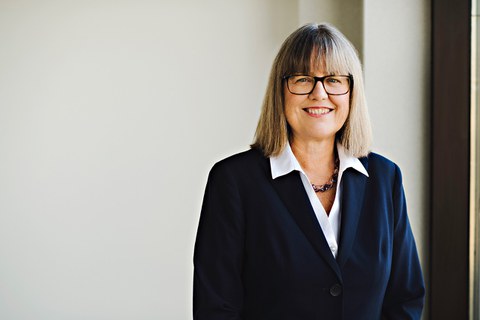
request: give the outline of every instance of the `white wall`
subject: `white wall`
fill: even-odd
[[[250,1],[159,1],[137,0],[111,1],[11,0],[0,3],[0,319],[54,319],[191,319],[191,289],[193,244],[207,172],[214,161],[226,155],[247,148],[252,139],[270,66],[282,40],[297,26],[296,3],[286,0]]]
[[[349,6],[340,6],[333,1],[248,0],[238,1],[206,0],[125,0],[119,1],[3,0],[0,6],[0,319],[49,319],[191,319],[191,292],[193,244],[207,172],[213,163],[222,157],[247,148],[252,139],[272,60],[284,38],[300,24],[311,21],[329,21],[338,25],[364,53],[367,88],[376,140],[376,149],[397,161],[403,169],[413,227],[423,255],[426,241],[426,137],[426,59],[428,39],[426,0],[384,4],[380,0],[351,1]]]

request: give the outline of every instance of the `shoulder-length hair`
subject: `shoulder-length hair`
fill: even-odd
[[[290,130],[284,111],[284,77],[296,73],[310,74],[312,66],[321,66],[327,74],[342,74],[351,75],[353,80],[350,95],[350,107],[349,114],[344,125],[337,133],[336,138],[350,154],[356,157],[362,157],[368,155],[372,137],[370,122],[365,99],[363,77],[361,64],[356,49],[342,33],[332,26],[327,24],[308,24],[294,31],[283,43],[274,61],[270,75],[261,113],[255,134],[254,142],[251,147],[261,150],[266,157],[280,155],[289,140]]]

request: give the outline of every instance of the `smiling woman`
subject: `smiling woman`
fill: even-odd
[[[194,319],[280,320],[301,319],[421,319],[425,290],[415,243],[408,219],[400,169],[391,161],[370,151],[371,132],[363,87],[362,69],[354,47],[338,30],[327,24],[309,24],[298,29],[286,39],[274,61],[252,149],[220,161],[211,169],[206,188],[194,253]]]

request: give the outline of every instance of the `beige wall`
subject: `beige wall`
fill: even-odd
[[[283,39],[300,24],[311,21],[328,21],[335,24],[350,37],[364,55],[367,87],[376,139],[376,149],[397,161],[403,169],[413,227],[424,258],[426,238],[426,126],[427,90],[425,86],[428,20],[425,1],[409,1],[388,6],[380,1],[352,1],[339,7],[339,1],[272,0],[258,1],[185,0],[167,1],[130,0],[116,1],[7,0],[0,3],[0,195],[0,319],[170,319],[191,319],[191,288],[193,243],[207,171],[215,161],[232,153],[246,149],[252,138],[272,61]]]
[[[364,26],[363,19],[363,0],[349,0],[345,1],[325,0],[298,0],[299,14],[299,23],[300,25],[311,22],[327,22],[336,26],[339,30],[345,34],[354,45],[358,51],[360,56],[363,57],[363,48],[364,44],[363,37],[364,35],[363,30]]]
[[[374,133],[374,150],[394,160],[402,169],[404,184],[412,228],[415,235],[426,279],[428,279],[429,177],[429,155],[430,151],[429,138],[430,125],[429,121],[430,95],[429,79],[430,75],[430,4],[428,0],[422,1],[414,0],[398,1],[364,0],[364,60],[366,88]]]

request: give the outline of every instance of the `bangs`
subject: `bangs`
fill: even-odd
[[[348,54],[351,50],[351,45],[343,43],[336,35],[331,33],[324,29],[318,29],[316,28],[307,33],[304,33],[292,40],[292,44],[285,56],[284,75],[299,74],[309,74],[313,73],[314,69],[321,69],[328,75],[349,75],[353,74],[353,67]]]

